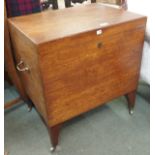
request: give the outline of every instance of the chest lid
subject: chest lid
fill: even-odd
[[[103,4],[99,4],[95,3],[96,4],[93,4],[82,6],[63,9],[54,11],[52,10],[34,14],[23,16],[11,18],[9,20],[9,24],[19,31],[23,34],[35,44],[39,44],[66,37],[93,30],[110,27],[111,26],[142,18],[144,18],[144,16],[129,12],[130,11],[125,11],[122,9],[118,9],[105,6]]]

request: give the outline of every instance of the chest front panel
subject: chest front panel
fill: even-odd
[[[114,98],[136,89],[139,75],[140,64],[141,58],[141,52],[143,44],[144,36],[144,27],[142,19],[141,21],[134,24],[132,23],[128,25],[122,25],[110,28],[106,30],[102,30],[102,33],[99,35],[96,34],[96,30],[89,32],[50,42],[40,47],[40,53],[41,73],[43,77],[43,83],[45,92],[45,96],[48,107],[48,112],[50,120],[49,124],[54,125],[64,121],[96,107]]]

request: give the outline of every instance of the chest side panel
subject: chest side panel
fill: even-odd
[[[40,54],[41,70],[43,78],[43,82],[45,90],[45,95],[48,107],[49,121],[49,125],[55,125],[80,114],[96,107],[112,99],[125,94],[135,89],[136,89],[139,76],[140,65],[141,61],[142,50],[144,38],[145,24],[145,19],[139,21],[128,23],[105,29],[101,35],[96,35],[96,31],[93,31],[81,34],[49,43],[40,47]]]
[[[40,113],[44,118],[46,120],[47,120],[46,116],[47,117],[45,104],[44,100],[42,84],[41,80],[40,75],[38,64],[37,46],[35,45],[18,30],[12,25],[10,23],[10,30],[12,43],[14,51],[14,53],[16,64],[18,64],[21,60],[24,62],[24,66],[21,65],[20,67],[25,67],[25,66],[29,68],[29,71],[21,72],[19,72],[19,75],[21,79],[27,94],[33,102]]]

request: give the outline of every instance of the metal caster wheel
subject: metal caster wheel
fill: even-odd
[[[57,152],[61,150],[60,146],[55,146],[57,147],[51,147],[50,150],[52,152]]]
[[[54,152],[55,150],[54,146],[53,148],[52,146],[50,149],[51,152]]]
[[[32,110],[32,106],[28,105],[28,112],[31,112]]]
[[[134,112],[133,109],[130,109],[129,112],[130,115],[133,115]]]
[[[31,112],[33,107],[33,104],[31,100],[29,100],[25,103],[27,104],[27,108],[28,112]]]

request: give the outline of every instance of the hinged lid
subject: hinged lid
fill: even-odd
[[[85,32],[102,28],[122,23],[129,21],[135,20],[139,18],[143,18],[144,16],[129,12],[122,9],[118,9],[105,6],[103,4],[99,4],[95,3],[97,4],[92,4],[83,6],[68,8],[54,11],[52,10],[25,16],[10,18],[9,21],[10,24],[20,31],[31,40],[36,44],[40,44],[46,42],[54,40],[73,35]]]

